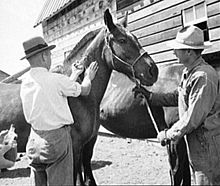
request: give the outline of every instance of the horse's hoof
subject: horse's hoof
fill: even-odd
[[[85,182],[85,186],[97,186],[95,180],[88,180]]]

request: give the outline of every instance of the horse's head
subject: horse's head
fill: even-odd
[[[158,69],[156,65],[150,56],[144,50],[141,46],[136,37],[132,34],[126,29],[127,25],[127,14],[120,24],[114,24],[112,17],[108,9],[104,12],[104,20],[107,27],[106,36],[106,48],[103,55],[111,68],[123,73],[125,73],[128,77],[137,82],[136,79],[140,80],[140,83],[145,85],[150,86],[157,81],[158,73]]]

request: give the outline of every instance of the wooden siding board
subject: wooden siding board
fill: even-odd
[[[150,55],[154,55],[158,53],[166,52],[167,51],[171,49],[166,45],[166,43],[167,41],[163,42],[162,42],[155,44],[150,45],[143,47]],[[214,41],[216,42],[213,42],[213,49],[210,48],[206,53],[212,51],[216,51],[216,49],[217,49],[219,45],[215,43],[218,43],[220,39],[219,35],[220,31],[220,28],[216,28],[211,30],[210,31],[211,41],[215,40]]]
[[[177,59],[175,55],[173,54],[173,50],[168,50],[170,51],[159,52],[161,53],[150,54],[152,58],[155,62],[156,63],[162,63],[170,61],[174,61],[176,60],[177,62]],[[206,54],[218,52],[220,47],[220,40],[219,40],[215,42],[215,46],[214,44],[211,48],[204,50],[203,54]],[[147,52],[147,47],[145,47],[144,48]]]
[[[180,16],[177,16],[171,19],[166,20],[159,23],[148,26],[141,29],[136,30],[131,33],[133,33],[139,38],[148,36],[159,32],[164,32],[162,31],[168,30],[173,28],[178,27],[182,25],[182,21]]]
[[[129,24],[128,25],[128,29],[131,31],[136,30],[140,28],[146,27],[150,25],[155,24],[167,19],[170,19],[178,15],[180,15],[180,13],[175,13],[177,12],[172,13],[170,10],[167,10],[167,11],[163,13],[164,12],[160,12],[157,14],[155,14],[149,17],[145,17]]]
[[[204,2],[204,0],[182,1],[168,1],[164,1],[160,1],[150,6],[144,7],[137,11],[130,14],[128,19],[129,23],[128,26],[129,30],[133,33],[138,37],[140,42],[143,47],[152,57],[155,61],[157,63],[172,61],[177,61],[177,60],[172,50],[166,45],[166,41],[175,38],[178,31],[182,26],[181,14],[181,10],[192,6],[199,3]],[[210,40],[215,42],[213,46],[209,49],[204,51],[204,54],[219,51],[220,45],[220,40],[219,36],[220,30],[220,0],[206,0],[207,7],[208,21],[208,25],[210,29]],[[166,6],[164,3],[166,2]]]
[[[159,63],[173,60],[177,60],[176,56],[174,55],[173,50],[165,52],[164,52],[152,55],[151,56],[153,60],[157,63]]]
[[[140,0],[128,0],[130,1],[126,0],[118,0],[117,3],[117,10],[120,10],[135,3],[139,1]]]
[[[169,61],[177,60],[172,50],[166,51],[164,51],[164,48],[160,48],[162,49],[155,47],[158,45],[155,45],[154,49],[156,49],[152,52],[156,52],[151,54],[149,53],[153,60],[157,63],[163,63]],[[220,45],[220,40],[218,41],[216,41],[214,45],[209,49],[207,49],[204,51],[204,55],[205,54],[211,53],[219,51]],[[143,47],[147,52],[150,51],[148,47]]]
[[[135,21],[129,23],[129,29],[138,37],[140,42],[146,51],[153,56],[156,62],[175,60],[174,59],[173,55],[167,55],[171,53],[170,52],[164,41],[170,40],[175,38],[177,31],[181,28],[182,24],[181,15],[181,10],[192,6],[199,3],[204,2],[204,0],[196,0],[192,1],[189,1],[181,3],[166,9],[160,12],[160,10],[154,14],[148,15],[142,18],[138,17]],[[219,11],[220,2],[215,0],[210,0],[205,3],[207,3],[207,7],[209,19],[209,28],[211,29],[216,27],[216,26],[220,27],[220,15],[215,14],[220,14]],[[213,29],[215,30],[210,30],[211,40],[215,40],[219,38],[219,29]],[[212,51],[216,51],[216,44],[213,49],[209,49],[206,53],[208,53]],[[154,6],[158,5],[160,3],[154,4]],[[173,24],[171,23],[173,19]],[[151,10],[152,12],[155,10]],[[163,32],[163,30],[167,30]],[[153,4],[152,7],[153,8]]]
[[[220,1],[218,0],[205,0],[206,4],[209,5],[215,3]]]
[[[181,10],[187,7],[193,6],[196,3],[193,1],[184,1],[178,4],[173,5],[173,6],[161,11],[160,10],[149,16],[144,16],[141,18],[137,18],[137,20],[133,22],[129,23],[129,30],[131,30],[131,31],[139,28],[145,26],[145,27],[149,25],[154,24],[163,20],[172,18],[178,15],[181,15]],[[198,3],[202,2],[205,0],[200,0],[196,2]],[[130,16],[129,14],[129,18],[130,20]]]
[[[210,17],[217,14],[220,14],[220,2],[215,2],[217,3],[214,3],[210,5],[207,6],[207,11],[208,17]]]
[[[118,11],[117,14],[117,19],[121,19],[126,11],[129,13],[133,13],[139,11],[141,9],[145,8],[149,6],[153,6],[151,5],[158,3],[160,1],[164,1],[162,0],[154,0],[152,3],[152,0],[143,0],[139,2],[137,2],[127,7],[123,8],[123,9]]]
[[[149,6],[143,8],[131,14],[129,14],[129,23],[137,20],[138,19],[139,19],[145,16],[151,16],[151,15],[156,13],[157,12],[163,11],[170,7],[182,2],[184,2],[187,0],[171,0],[167,1],[169,0],[163,0],[165,1],[160,1],[154,4],[152,4]]]
[[[142,45],[142,46],[146,46],[150,45],[164,41],[171,40],[169,39],[173,39],[175,38],[178,31],[178,29],[179,31],[181,27],[178,27],[171,29],[163,32],[148,36],[149,37],[140,38],[139,40]]]
[[[212,47],[209,48],[204,51],[205,55],[207,53],[219,52],[220,50],[220,40],[218,40],[214,42]]]
[[[132,31],[142,27],[145,27],[149,25],[154,24],[161,21],[165,19],[171,18],[174,16],[179,15],[181,14],[181,10],[199,3],[203,2],[205,0],[201,0],[197,1],[191,1],[183,2],[167,9],[162,11],[159,11],[154,14],[145,16],[146,15],[141,15],[144,17],[139,17],[135,20],[137,21],[131,22],[129,24],[129,30]],[[215,0],[215,1],[211,1],[207,2],[208,6],[207,11],[208,9],[208,17],[213,16],[211,15],[219,14],[220,12],[220,2]],[[136,13],[134,13],[128,16],[130,21],[131,15],[133,16]],[[212,3],[211,5],[208,4]],[[213,4],[214,2],[216,3],[214,4]],[[147,10],[146,11],[147,13]]]
[[[170,46],[169,48],[166,44],[167,41],[163,41],[165,42],[162,42],[155,44],[150,45],[143,47],[147,52],[151,55],[163,52],[170,50]]]
[[[208,25],[209,29],[215,28],[216,27],[220,27],[220,14],[209,18],[208,21]]]
[[[218,28],[212,29],[209,31],[210,39],[211,41],[220,40],[220,27],[216,27]]]

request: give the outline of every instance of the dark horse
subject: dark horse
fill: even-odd
[[[112,17],[108,10],[104,13],[104,19],[106,26],[102,29],[100,31],[88,47],[85,53],[83,54],[85,66],[88,66],[90,62],[96,60],[99,65],[99,69],[95,78],[92,84],[91,94],[87,97],[73,98],[68,99],[71,110],[76,123],[73,127],[72,132],[74,156],[75,156],[75,163],[80,162],[81,152],[83,153],[82,160],[83,160],[84,178],[79,174],[78,177],[80,181],[88,185],[95,185],[95,181],[92,175],[90,161],[92,154],[91,147],[93,147],[98,131],[100,123],[99,120],[100,107],[99,106],[106,90],[111,73],[113,69],[119,72],[126,74],[131,80],[139,79],[140,83],[150,86],[157,80],[158,70],[150,56],[144,51],[134,35],[133,35],[126,29],[127,23],[127,17],[123,20],[121,24],[114,24]],[[64,73],[68,74],[68,69],[72,62],[71,57],[68,57],[66,61],[64,61]],[[80,163],[75,167],[78,171],[80,168]]]
[[[141,98],[134,98],[132,91],[135,85],[135,83],[131,81],[124,75],[115,71],[114,71],[111,76],[108,86],[100,106],[100,124],[113,133],[126,138],[140,139],[155,138],[157,134],[153,124],[152,119],[145,104]],[[182,139],[177,146],[172,144],[168,149],[169,154],[170,170],[172,182],[175,185],[185,185],[190,185],[190,173],[185,141]],[[157,82],[154,85],[147,88],[156,93],[166,93],[174,91],[177,87],[179,82],[183,67],[182,65],[175,63],[159,64],[159,74]],[[163,107],[160,102],[155,105],[150,105],[153,117],[160,131],[170,126],[178,120],[178,112],[177,107]],[[90,163],[92,156],[93,146],[96,140],[95,136],[87,146],[87,150],[83,155],[83,159],[84,167],[86,167],[85,177],[89,180],[93,179],[90,168]],[[95,185],[94,180],[93,183]]]
[[[107,9],[104,14],[104,19],[106,26],[102,28],[83,54],[85,68],[93,61],[97,61],[99,65],[99,69],[95,78],[92,83],[92,88],[88,97],[68,98],[68,102],[75,121],[75,123],[72,127],[71,134],[73,141],[75,180],[77,172],[81,184],[84,182],[89,185],[96,183],[92,175],[90,163],[90,158],[92,155],[92,149],[88,147],[93,147],[98,131],[100,123],[99,119],[100,111],[100,104],[106,90],[111,73],[113,69],[126,75],[135,82],[137,78],[142,84],[149,86],[156,82],[158,75],[158,69],[151,57],[144,51],[134,35],[133,35],[126,29],[127,23],[127,15],[121,24],[114,24],[110,13]],[[15,124],[16,131],[18,135],[18,150],[24,150],[30,130],[30,125],[27,124],[24,118],[19,95],[20,88],[20,84],[1,84],[1,89],[0,98],[1,102],[0,117],[0,130],[8,128],[11,123]],[[70,67],[73,61],[70,55],[64,63],[64,70],[65,74],[69,74]],[[84,170],[85,174],[84,180],[81,174],[81,164],[80,166],[82,151],[83,153]]]
[[[100,119],[101,123],[105,128],[114,133],[120,136],[137,139],[156,138],[156,132],[153,124],[152,119],[142,99],[137,97],[135,100],[131,91],[135,84],[127,79],[126,77],[121,74],[114,72],[114,76],[111,77],[110,82],[100,106],[101,111],[101,115]],[[189,163],[186,149],[186,145],[183,138],[178,145],[174,145],[168,146],[169,158],[171,169],[170,173],[172,173],[171,178],[173,185],[183,185],[190,185],[191,181],[190,177]],[[181,75],[183,66],[177,63],[169,63],[165,64],[158,65],[159,73],[158,79],[156,83],[152,86],[146,88],[153,92],[160,93],[168,93],[174,91],[177,87],[180,80]],[[178,120],[178,111],[177,107],[166,107],[159,102],[154,105],[150,105],[153,115],[154,119],[159,127],[160,131],[166,123],[168,127]]]

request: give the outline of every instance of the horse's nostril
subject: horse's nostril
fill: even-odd
[[[154,68],[152,67],[150,68],[149,69],[149,75],[151,79],[154,75]]]
[[[150,69],[149,70],[149,75],[152,77],[150,78],[154,78],[157,79],[158,75],[158,69],[156,65],[152,65]]]

